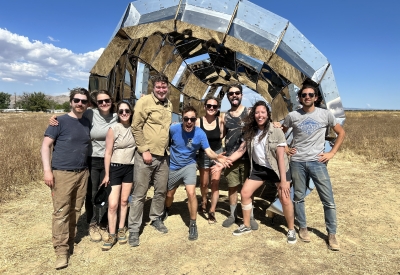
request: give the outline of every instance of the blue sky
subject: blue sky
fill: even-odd
[[[45,0],[15,0],[2,2],[0,13],[0,90],[11,94],[38,91],[53,95],[66,94],[69,88],[80,86],[87,87],[89,72],[107,44],[129,1],[116,0],[112,1],[74,0],[65,1]],[[332,65],[343,105],[348,108],[400,109],[400,71],[397,67],[400,63],[400,15],[400,1],[394,0],[368,1],[355,0],[323,1],[308,0],[298,1],[258,1],[252,2],[292,22],[328,59]]]

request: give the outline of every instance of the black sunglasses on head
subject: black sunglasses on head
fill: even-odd
[[[85,105],[88,103],[88,100],[81,99],[77,98],[73,98],[72,101],[76,104],[80,102]]]
[[[315,93],[303,93],[302,92],[301,97],[304,98],[308,95],[311,99],[312,98],[315,96]]]
[[[186,117],[185,117],[182,119],[186,122],[188,122],[190,120],[192,122],[194,122],[198,119],[195,117],[190,117],[192,118]]]
[[[101,100],[97,100],[97,104],[99,105],[103,104],[107,104],[111,103],[111,99],[109,98],[107,99]]]
[[[119,109],[118,112],[121,116],[124,112],[124,110],[126,114],[130,114],[130,110],[128,109]]]
[[[239,95],[243,94],[241,93],[243,92],[237,91],[233,92],[228,92],[228,96]]]
[[[208,104],[206,104],[206,108],[211,109],[211,108],[216,109],[218,108],[218,105]]]

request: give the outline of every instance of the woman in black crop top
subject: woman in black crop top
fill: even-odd
[[[197,119],[196,124],[199,127],[206,133],[210,147],[214,151],[218,154],[222,152],[222,145],[221,141],[223,133],[223,123],[219,118],[220,99],[212,96],[206,96],[204,107],[206,112],[205,116]],[[200,174],[200,186],[202,197],[202,201],[199,209],[204,213],[206,213],[208,188],[210,173],[210,168],[215,164],[212,160],[208,158],[203,150],[199,150],[198,163]],[[216,223],[215,215],[215,211],[218,199],[219,199],[219,187],[220,173],[216,173],[211,175],[211,204],[208,215],[208,220],[210,224]]]

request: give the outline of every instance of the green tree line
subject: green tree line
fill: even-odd
[[[20,99],[16,103],[15,108],[18,108],[30,111],[45,111],[49,109],[62,109],[67,113],[70,109],[70,105],[68,101],[60,104],[49,98],[48,96],[41,92],[35,92],[31,93],[23,93]],[[0,109],[6,109],[9,107],[11,100],[11,94],[6,93],[4,92],[0,92]]]

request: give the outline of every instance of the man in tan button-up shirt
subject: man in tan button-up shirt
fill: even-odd
[[[164,205],[166,194],[169,169],[167,149],[169,140],[169,129],[172,119],[172,103],[167,99],[168,87],[168,78],[162,74],[158,74],[152,80],[154,89],[153,93],[140,98],[136,104],[132,124],[132,130],[138,149],[135,154],[134,165],[134,185],[128,223],[130,233],[129,238],[129,245],[134,246],[139,246],[139,231],[142,223],[143,215],[143,209],[145,198],[151,177],[154,181],[154,194],[151,205],[150,214],[151,225],[161,233],[167,233],[168,231],[161,218],[164,210]]]

